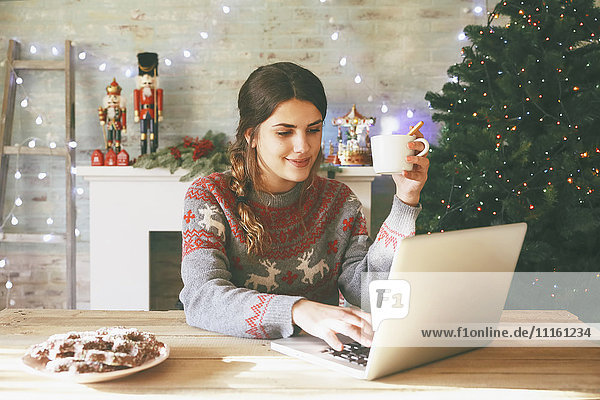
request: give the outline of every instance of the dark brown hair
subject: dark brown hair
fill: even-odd
[[[271,242],[270,237],[259,219],[247,202],[247,197],[252,189],[263,189],[256,148],[249,146],[245,135],[247,131],[251,130],[250,143],[255,139],[260,124],[270,117],[279,104],[290,99],[296,99],[312,103],[318,110],[325,122],[327,102],[323,86],[318,77],[308,70],[298,65],[288,62],[280,62],[262,66],[253,71],[242,86],[238,96],[239,122],[234,143],[230,147],[229,151],[232,168],[232,176],[228,186],[235,193],[237,200],[236,210],[247,237],[247,246],[249,254],[259,255],[265,253]],[[303,184],[301,198],[301,204],[307,189],[311,184],[319,168],[322,156],[321,150],[317,159],[313,165],[308,179]]]

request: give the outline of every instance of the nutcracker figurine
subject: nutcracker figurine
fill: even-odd
[[[158,55],[155,53],[137,53],[139,68],[139,74],[136,78],[136,85],[137,89],[134,90],[134,105],[135,113],[134,118],[135,122],[140,122],[141,144],[141,156],[147,153],[148,138],[150,142],[150,152],[153,153],[158,149],[158,140],[159,124],[162,120],[163,90],[158,88]]]
[[[98,110],[100,123],[103,129],[106,150],[112,149],[114,140],[115,151],[117,155],[121,150],[121,133],[126,134],[126,100],[121,94],[122,89],[117,83],[114,77],[112,83],[106,87],[106,95],[103,100],[103,105]]]

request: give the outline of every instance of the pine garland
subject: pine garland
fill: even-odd
[[[209,129],[202,139],[186,136],[180,144],[161,149],[159,151],[141,156],[135,160],[133,167],[150,169],[155,168],[166,168],[173,174],[177,169],[182,168],[189,172],[181,177],[179,181],[189,181],[201,175],[207,175],[214,172],[222,172],[230,168],[230,163],[227,150],[229,144],[227,137],[224,133],[214,133]]]

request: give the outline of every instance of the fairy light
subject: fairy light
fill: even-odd
[[[21,172],[17,169],[14,175],[15,179],[17,180],[21,179],[22,176]]]
[[[362,82],[362,78],[361,78],[360,74],[357,74],[354,79],[354,81],[356,84],[360,84]]]
[[[340,66],[346,66],[347,62],[347,58],[345,56],[341,58],[339,62]]]
[[[81,51],[78,55],[78,58],[81,60],[85,60],[87,56],[87,53],[85,51]]]
[[[54,221],[52,217],[48,217],[46,221],[47,225],[51,225],[55,222]]]
[[[336,31],[331,34],[331,39],[335,41],[338,40],[339,36],[339,32]]]
[[[19,221],[17,217],[13,215],[12,214],[11,223],[14,227],[15,226],[19,223]]]
[[[52,141],[52,142],[49,143],[49,148],[54,149],[57,147],[56,143]]]
[[[52,46],[51,51],[51,53],[55,56],[57,56],[59,53],[59,51],[57,47],[56,46]]]
[[[209,35],[208,32],[203,31],[201,32],[200,33],[200,37],[203,39],[208,39]]]
[[[132,76],[132,72],[131,69],[128,68],[125,73],[126,77],[128,77],[128,78]]]
[[[191,56],[191,52],[189,50],[185,50],[183,51],[183,55],[185,58],[189,58]]]
[[[231,8],[229,6],[225,5],[223,5],[222,8],[223,13],[225,14],[229,14],[231,10]]]
[[[36,144],[35,139],[33,139],[28,142],[28,147],[31,148],[35,148]]]
[[[21,107],[24,108],[28,106],[28,100],[29,99],[25,98],[20,102]]]
[[[21,77],[17,77],[15,81],[17,84],[21,85],[23,83],[23,79]]]
[[[2,258],[4,259],[0,259],[0,268],[4,268],[7,264],[8,262],[6,258]]]
[[[105,71],[106,69],[107,64],[105,63],[101,63],[98,68],[101,71]]]
[[[457,37],[459,41],[464,41],[466,38],[466,34],[464,32],[460,32]]]
[[[29,50],[31,54],[35,54],[37,53],[37,49],[35,45],[31,45],[29,49]]]
[[[413,110],[409,109],[408,109],[406,113],[407,118],[413,118],[414,114]]]
[[[387,111],[389,110],[387,105],[386,104],[382,104],[381,108],[381,112],[385,114],[385,113],[389,112]]]
[[[43,123],[43,119],[42,119],[41,115],[38,115],[35,121],[37,125],[41,125]]]
[[[45,179],[47,177],[47,173],[43,172],[40,172],[38,175],[38,179],[41,180]]]
[[[20,207],[23,203],[22,199],[19,197],[17,197],[14,202],[15,206]]]

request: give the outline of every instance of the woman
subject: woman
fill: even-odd
[[[360,305],[361,272],[388,272],[398,240],[414,234],[415,220],[420,210],[419,195],[427,178],[428,160],[424,157],[408,157],[415,166],[413,171],[395,175],[396,191],[391,211],[374,242],[369,238],[360,202],[347,186],[339,182],[316,176],[321,160],[321,138],[327,103],[322,83],[313,73],[293,63],[277,63],[257,68],[240,88],[238,103],[240,118],[235,140],[230,149],[232,171],[199,178],[190,187],[185,197],[183,229],[182,279],[185,285],[180,294],[188,324],[205,329],[242,337],[266,338],[287,337],[293,334],[295,326],[326,341],[334,349],[342,349],[336,333],[341,333],[369,347],[372,333],[369,314],[356,308],[338,306],[339,290],[350,304]],[[424,148],[417,142],[409,145],[419,152]]]

